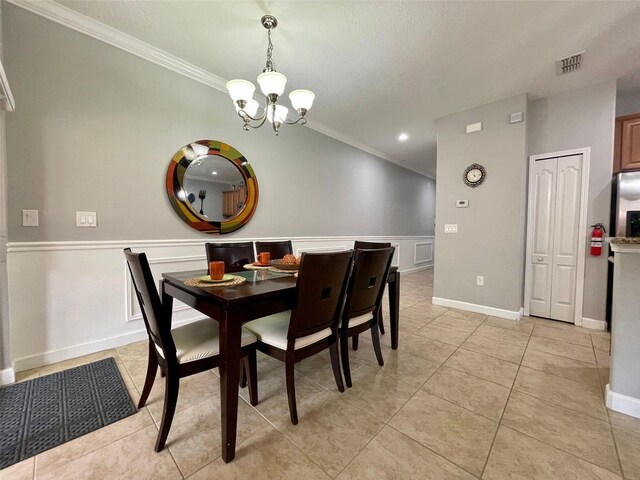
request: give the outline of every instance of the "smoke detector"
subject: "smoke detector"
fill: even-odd
[[[578,70],[581,68],[583,59],[584,58],[585,50],[568,56],[557,61],[556,64],[557,75],[562,75],[570,73]]]

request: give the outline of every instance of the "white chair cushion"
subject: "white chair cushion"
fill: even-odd
[[[171,330],[176,348],[176,354],[178,363],[182,364],[201,359],[218,355],[220,351],[219,348],[219,335],[218,322],[212,319],[208,318],[181,326]],[[250,332],[242,328],[241,346],[246,346],[256,342],[256,337]],[[156,344],[156,348],[160,354],[164,359],[164,354]]]
[[[245,328],[253,333],[262,342],[285,351],[287,347],[287,336],[291,314],[291,310],[288,310],[251,321],[244,325]],[[296,339],[294,348],[297,350],[315,343],[331,335],[331,329],[327,328],[316,333]]]
[[[374,313],[370,312],[369,313],[355,317],[349,319],[349,328],[351,328],[362,324],[371,321],[373,318],[373,314]]]

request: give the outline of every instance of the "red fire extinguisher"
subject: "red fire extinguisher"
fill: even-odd
[[[604,225],[601,223],[597,223],[592,225],[593,229],[591,237],[591,243],[590,252],[591,256],[600,256],[602,252],[603,235],[606,231]]]

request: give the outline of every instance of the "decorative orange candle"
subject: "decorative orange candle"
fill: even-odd
[[[270,253],[268,252],[262,252],[258,254],[258,257],[259,263],[264,264],[268,264],[270,260]]]
[[[223,279],[225,266],[223,261],[213,261],[209,263],[209,273],[212,280],[218,280]]]

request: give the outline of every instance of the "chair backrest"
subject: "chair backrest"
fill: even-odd
[[[380,249],[392,247],[390,242],[373,242],[357,241],[357,239],[354,243],[354,250],[369,249]]]
[[[297,338],[307,336],[330,327],[336,332],[343,307],[349,275],[351,270],[353,255],[353,250],[343,252],[329,253],[303,253],[297,281],[297,296],[296,303],[292,311],[288,334],[289,349]]]
[[[205,243],[207,259],[207,263],[214,261],[224,261],[225,265],[225,272],[236,272],[244,270],[243,265],[255,262],[255,256],[252,242],[240,242],[236,243]]]
[[[381,303],[382,298],[394,251],[393,247],[392,248],[356,250],[354,265],[347,292],[346,304],[343,315],[344,325],[348,324],[348,319],[375,311]]]
[[[258,254],[264,252],[269,252],[272,259],[282,259],[285,255],[289,254],[293,254],[292,243],[289,239],[289,241],[255,241],[257,255]]]
[[[175,345],[171,333],[170,318],[166,318],[153,278],[145,253],[133,253],[128,247],[124,252],[143,317],[146,328],[150,338],[162,351],[164,358],[168,360],[175,358],[176,353]]]

